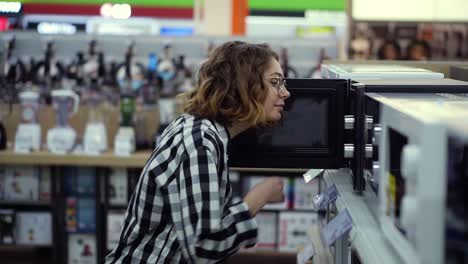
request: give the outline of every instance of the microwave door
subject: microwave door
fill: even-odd
[[[287,100],[281,121],[275,126],[250,129],[239,135],[231,141],[229,149],[229,163],[231,167],[274,169],[280,168],[293,169],[328,168],[339,168],[344,167],[344,125],[345,99],[349,83],[345,80],[295,79],[286,79],[287,88],[291,95]]]

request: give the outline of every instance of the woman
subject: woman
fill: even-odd
[[[241,247],[255,245],[257,237],[257,225],[254,217],[266,203],[283,201],[282,182],[278,177],[268,178],[256,186],[240,202],[232,203],[227,163],[227,149],[230,140],[237,135],[250,127],[267,125],[279,121],[282,114],[285,99],[290,96],[284,85],[283,73],[278,62],[278,55],[265,44],[251,44],[236,41],[226,43],[215,50],[199,70],[198,88],[186,94],[185,112],[168,126],[162,135],[161,141],[147,162],[128,207],[118,246],[107,256],[106,263],[205,263],[218,262],[233,254]]]

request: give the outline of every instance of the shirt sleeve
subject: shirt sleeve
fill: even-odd
[[[225,209],[223,203],[225,194],[220,192],[220,185],[223,175],[218,175],[216,155],[207,146],[200,146],[190,152],[187,158],[182,161],[179,174],[173,183],[169,185],[169,196],[172,217],[176,234],[184,256],[190,263],[210,263],[217,262],[236,252],[241,247],[253,246],[257,241],[257,222],[250,215],[247,204],[240,202],[228,205]]]

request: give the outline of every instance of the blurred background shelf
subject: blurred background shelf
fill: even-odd
[[[33,152],[29,154],[24,154],[14,153],[12,150],[0,151],[0,164],[11,165],[44,165],[67,166],[105,167],[115,167],[138,168],[142,168],[152,152],[148,151],[150,150],[137,152],[129,156],[118,156],[114,155],[113,151],[106,152],[100,155],[71,154],[61,155],[53,154],[45,151]]]
[[[18,210],[24,210],[22,209],[31,210],[49,210],[51,207],[51,203],[48,201],[37,201],[17,200],[0,200],[0,208],[14,208]]]

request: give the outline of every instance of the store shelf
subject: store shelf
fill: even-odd
[[[230,170],[234,171],[243,172],[262,173],[304,173],[308,171],[310,169],[298,169],[278,168],[254,168],[234,167],[230,167]]]
[[[32,152],[28,154],[24,154],[16,153],[11,150],[7,150],[5,151],[0,151],[0,164],[11,165],[47,165],[70,166],[109,167],[143,168],[146,162],[151,155],[151,151],[140,151],[128,156],[117,156],[111,151],[98,155],[72,154],[63,155],[55,154],[46,151]],[[266,173],[304,173],[309,169],[293,169],[271,168],[249,168],[231,167],[230,170],[241,172]]]
[[[71,154],[63,155],[53,154],[45,151],[33,152],[29,154],[23,154],[15,153],[11,150],[4,151],[0,151],[0,164],[11,165],[48,165],[71,166],[83,166],[106,167],[142,168],[152,153],[149,151],[145,151],[137,152],[127,157],[114,155],[112,151],[107,152],[97,156],[80,154]]]
[[[266,251],[254,251],[240,250],[226,260],[226,264],[243,263],[274,263],[279,264],[296,263],[296,259],[297,253],[286,252]]]
[[[17,253],[24,253],[36,251],[41,250],[51,250],[52,246],[50,245],[27,245],[9,244],[0,244],[0,252]]]
[[[347,208],[353,220],[353,227],[350,233],[351,246],[356,249],[362,264],[371,263],[379,263],[384,264],[403,263],[398,254],[394,251],[390,244],[383,235],[380,229],[378,221],[375,215],[378,204],[378,198],[368,185],[362,194],[358,194],[352,190],[352,185],[351,172],[347,169],[339,170],[327,170],[324,176],[327,186],[334,184],[336,185],[339,195],[336,202],[336,206],[339,211]]]
[[[0,208],[10,207],[14,207],[19,209],[26,208],[45,209],[47,210],[50,209],[51,203],[48,201],[25,201],[19,200],[21,201],[15,200],[0,200]]]

